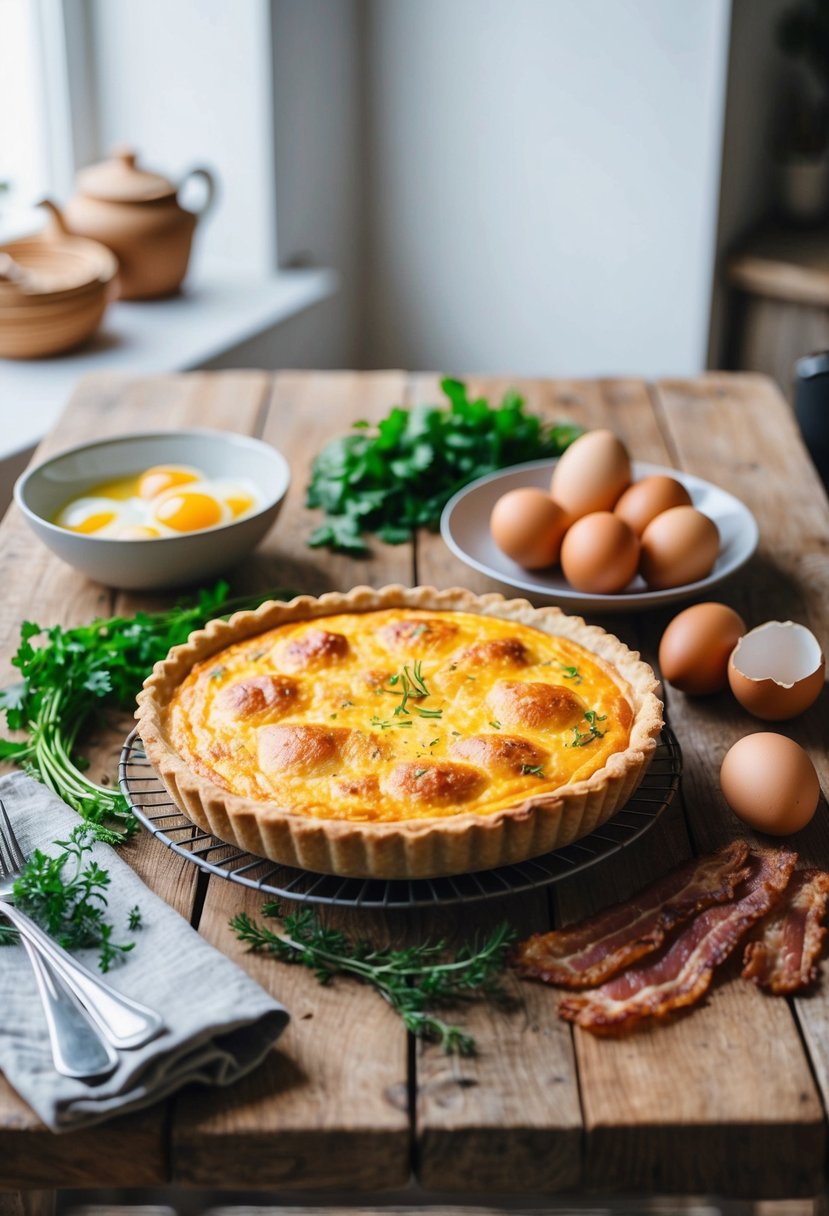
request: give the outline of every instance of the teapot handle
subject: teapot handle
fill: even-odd
[[[206,194],[201,207],[193,212],[202,219],[212,206],[215,200],[216,192],[216,181],[214,176],[207,168],[197,167],[188,171],[179,183],[178,191],[190,178],[199,177],[204,180],[206,187]]]

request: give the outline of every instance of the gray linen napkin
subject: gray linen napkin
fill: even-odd
[[[115,925],[114,941],[137,943],[123,964],[116,964],[106,977],[112,986],[160,1012],[167,1028],[158,1038],[138,1049],[120,1052],[117,1070],[100,1083],[88,1083],[59,1075],[53,1068],[46,1028],[30,964],[21,945],[0,947],[0,1072],[55,1133],[95,1125],[115,1115],[151,1105],[190,1082],[226,1086],[259,1065],[287,1023],[289,1014],[242,970],[206,942],[165,902],[153,894],[114,849],[96,842],[93,856],[110,874],[107,919]],[[20,844],[28,855],[35,847],[54,855],[54,839],[64,839],[80,821],[76,813],[44,786],[19,772],[0,779],[0,793]],[[142,927],[133,934],[127,930],[129,910],[137,904],[142,912]],[[77,956],[93,971],[97,970],[96,951],[82,951]]]

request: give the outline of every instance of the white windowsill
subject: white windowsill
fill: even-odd
[[[114,303],[107,310],[100,330],[89,343],[74,352],[39,360],[0,360],[0,462],[35,446],[55,422],[80,377],[90,372],[120,372],[137,375],[192,370],[333,295],[337,288],[337,274],[324,268],[283,271],[264,279],[213,266],[192,271],[181,294],[164,300]]]

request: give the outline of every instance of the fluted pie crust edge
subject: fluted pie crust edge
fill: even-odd
[[[145,751],[178,807],[196,824],[218,837],[256,855],[305,870],[348,877],[407,879],[466,873],[516,863],[567,845],[598,828],[630,799],[646,773],[664,721],[653,670],[613,635],[555,607],[534,608],[526,599],[507,599],[496,593],[477,596],[463,589],[408,588],[395,585],[376,590],[362,585],[349,592],[298,597],[288,602],[269,601],[259,608],[210,622],[156,665],[138,697],[136,720]],[[611,665],[626,684],[633,715],[628,746],[587,779],[529,798],[514,806],[484,815],[467,812],[447,817],[375,822],[310,818],[272,803],[247,798],[225,791],[192,769],[171,743],[165,727],[165,712],[175,691],[195,665],[227,647],[287,623],[350,612],[359,613],[397,607],[474,613],[518,622],[576,642]]]

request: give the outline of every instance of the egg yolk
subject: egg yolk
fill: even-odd
[[[189,532],[216,526],[222,519],[222,511],[218,502],[207,494],[195,491],[182,491],[172,493],[157,506],[155,512],[156,517],[160,522],[177,531]]]
[[[190,470],[174,466],[154,466],[143,473],[138,482],[138,494],[142,499],[149,500],[177,486],[192,483],[199,480],[199,475]]]
[[[232,513],[235,519],[246,512],[252,509],[255,504],[253,498],[249,495],[241,493],[232,494],[226,495],[224,499],[225,503]]]
[[[68,530],[86,535],[95,533],[113,522],[115,518],[115,513],[111,512],[98,512],[89,515],[80,522],[75,524],[66,525]]]

